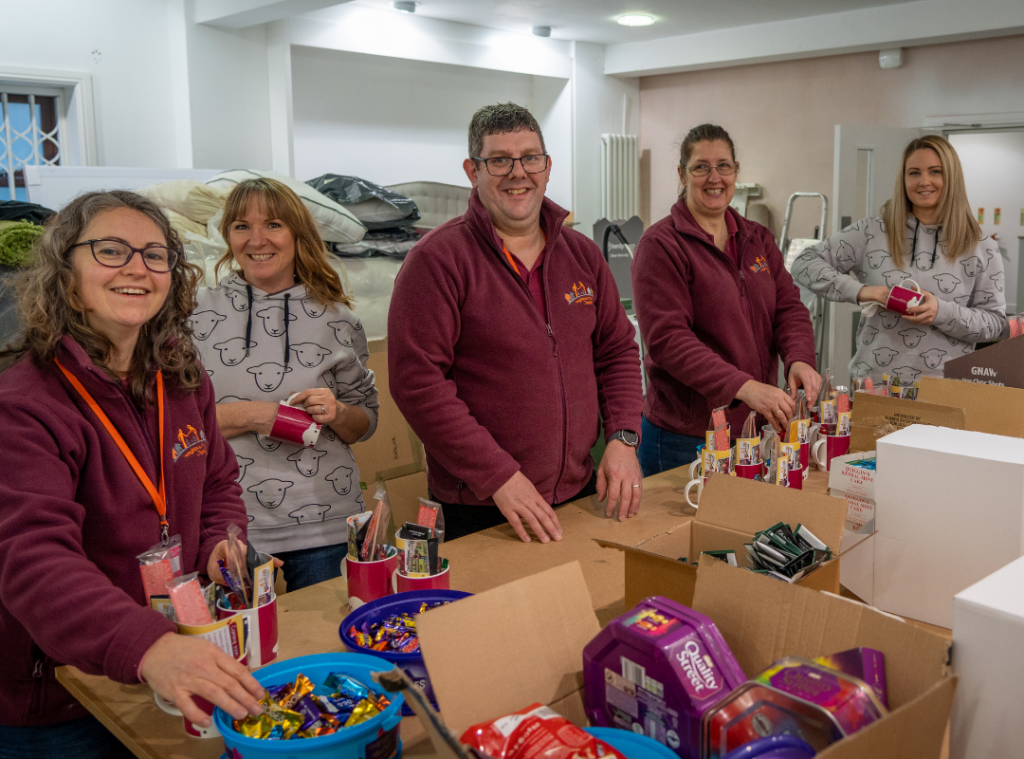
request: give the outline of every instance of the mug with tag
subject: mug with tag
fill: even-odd
[[[884,307],[888,310],[905,315],[908,309],[920,305],[923,300],[923,293],[919,285],[913,279],[906,279],[903,283],[892,286]]]

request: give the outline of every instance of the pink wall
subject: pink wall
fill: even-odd
[[[678,146],[690,127],[708,121],[721,124],[734,138],[741,167],[740,181],[759,183],[766,188],[763,200],[771,209],[773,230],[778,235],[789,195],[796,191],[821,192],[832,198],[834,131],[835,124],[912,127],[924,125],[929,116],[1017,112],[1017,120],[1024,121],[1024,35],[991,39],[909,48],[903,51],[903,64],[899,69],[881,70],[877,52],[862,53],[647,77],[640,79],[641,151],[646,151],[642,181],[649,177],[644,215],[647,222],[663,218],[678,194]],[[811,210],[809,200],[804,212],[795,216],[792,236],[810,236],[820,216],[820,207]]]

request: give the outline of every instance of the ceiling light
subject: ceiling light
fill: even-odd
[[[532,33],[537,36],[542,37],[550,37],[552,31],[552,27],[548,26],[534,26],[532,29]]]
[[[407,1],[397,1],[393,3],[393,8],[396,10],[407,13],[415,13],[416,11],[417,2]]]
[[[648,26],[654,23],[654,18],[648,15],[638,14],[629,14],[618,17],[617,21],[620,25],[634,27]]]

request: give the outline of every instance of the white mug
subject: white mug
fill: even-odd
[[[684,496],[688,504],[695,509],[698,508],[699,501],[701,496],[705,479],[702,477],[690,480],[684,490]],[[690,497],[690,492],[695,485],[697,489],[696,498],[697,502],[692,501]]]

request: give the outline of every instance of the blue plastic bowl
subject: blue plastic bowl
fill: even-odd
[[[802,739],[793,735],[771,735],[748,743],[735,749],[725,756],[724,759],[809,759],[816,755],[816,751]]]
[[[637,734],[630,730],[604,727],[590,727],[583,730],[610,745],[629,759],[679,759],[678,755],[668,747],[645,735]]]
[[[391,651],[372,651],[358,645],[347,632],[353,625],[360,629],[363,621],[373,624],[393,615],[405,613],[417,615],[423,603],[452,602],[473,595],[467,592],[454,590],[423,590],[393,594],[368,603],[351,612],[344,620],[339,629],[339,634],[344,646],[351,651],[379,658],[391,663],[405,672],[411,681],[422,689],[430,703],[436,708],[437,704],[431,686],[428,673],[420,653],[402,653]],[[406,703],[403,707],[403,714],[409,716],[414,713]]]
[[[384,712],[358,725],[340,730],[333,734],[313,738],[284,741],[271,741],[247,737],[234,730],[232,717],[219,708],[215,709],[213,717],[215,725],[222,735],[229,759],[400,759],[402,748],[399,732],[404,695],[388,694],[391,704]],[[330,673],[343,673],[369,685],[373,684],[372,673],[391,670],[391,666],[377,657],[348,653],[326,653],[294,658],[271,664],[252,674],[265,687],[292,681],[301,673],[308,677],[316,686],[314,693],[327,696],[331,690],[321,685]]]

